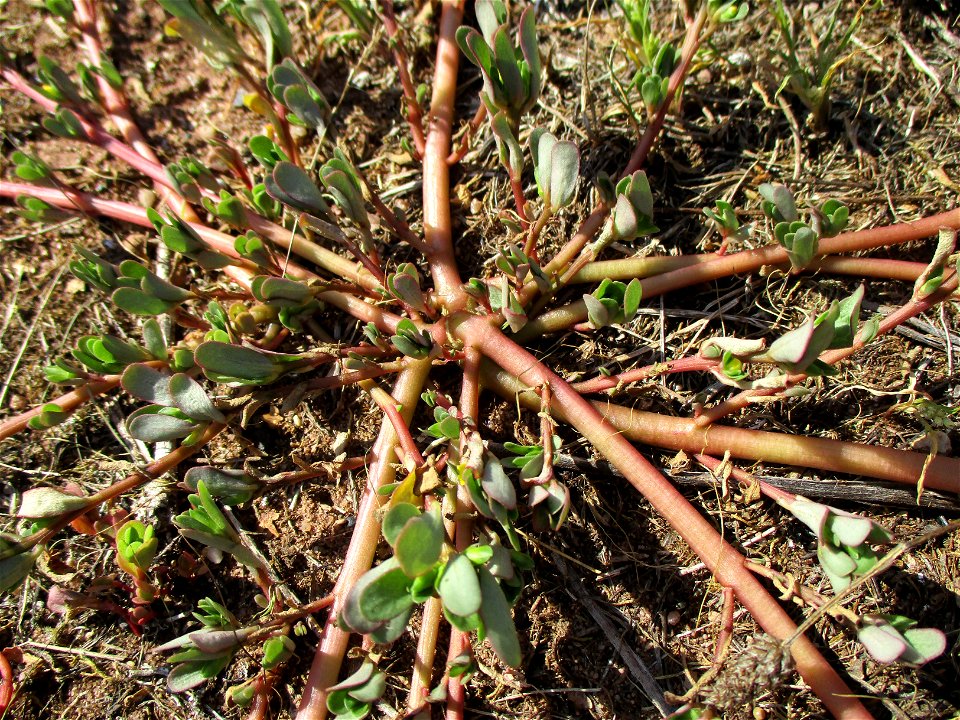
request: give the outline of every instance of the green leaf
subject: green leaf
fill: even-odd
[[[828,310],[815,319],[810,318],[801,326],[785,334],[772,343],[763,357],[793,372],[802,372],[818,358],[820,354],[830,346],[835,333],[834,325],[839,315],[839,304],[834,302]]]
[[[404,573],[410,578],[426,574],[439,560],[444,538],[444,530],[439,508],[435,503],[433,508],[420,516],[409,520],[396,537],[395,548],[395,555]]]
[[[484,464],[481,485],[486,495],[508,509],[514,509],[517,505],[516,491],[512,482],[507,475],[498,459],[491,455],[486,455]]]
[[[375,629],[371,631],[368,635],[373,642],[380,644],[389,644],[401,637],[406,630],[415,607],[411,606],[406,612],[392,618]],[[425,602],[426,598],[418,600],[411,590],[411,596],[415,602]],[[431,592],[427,597],[433,596]]]
[[[69,418],[69,413],[63,411],[61,407],[55,403],[47,403],[42,406],[39,414],[33,417],[29,420],[28,425],[31,429],[38,430],[48,429],[65,421]]]
[[[167,677],[167,686],[169,691],[173,693],[179,693],[196,687],[217,675],[225,669],[232,658],[232,654],[228,653],[200,662],[192,662],[180,664],[173,668]]]
[[[558,143],[557,138],[551,133],[536,127],[530,134],[529,141],[534,167],[534,173],[540,197],[545,199],[550,191],[551,167],[552,148]]]
[[[68,494],[52,487],[39,487],[29,489],[23,493],[17,513],[17,517],[37,519],[58,517],[67,513],[84,508],[88,503],[88,498]]]
[[[231,556],[243,565],[254,570],[262,570],[263,566],[257,558],[244,546],[226,537],[198,530],[188,527],[180,527],[180,534],[187,539],[219,550],[227,555]]]
[[[381,525],[381,529],[385,539],[392,547],[396,545],[397,538],[409,520],[420,516],[421,512],[419,508],[412,504],[407,502],[400,502],[393,505],[384,516]]]
[[[909,648],[900,656],[901,661],[916,665],[920,665],[938,657],[945,652],[947,642],[945,634],[941,630],[934,628],[918,628],[904,630],[903,635]]]
[[[931,261],[922,272],[915,282],[913,296],[915,300],[923,300],[935,292],[943,282],[944,275],[949,259],[955,248],[957,231],[949,228],[940,228],[937,246]]]
[[[15,164],[15,172],[18,177],[28,182],[46,181],[51,177],[52,173],[51,169],[41,160],[20,151],[16,151],[10,156]]]
[[[285,635],[270,638],[264,643],[263,648],[264,655],[261,662],[262,667],[266,670],[272,670],[288,660],[293,655],[295,648],[295,642]]]
[[[508,105],[513,108],[521,108],[526,100],[526,91],[517,62],[517,58],[507,26],[501,26],[494,34],[492,48],[494,55],[495,63],[505,94]]]
[[[639,279],[633,278],[627,286],[624,294],[623,307],[624,316],[626,321],[633,319],[638,311],[640,303],[642,299],[642,285]]]
[[[758,187],[758,191],[763,199],[763,211],[776,222],[794,222],[798,220],[797,208],[792,194],[784,185],[767,183],[763,183]]]
[[[477,0],[474,8],[477,21],[483,36],[489,45],[493,45],[493,38],[498,28],[506,23],[507,19],[507,13],[506,8],[502,0]]]
[[[550,152],[550,198],[551,208],[553,213],[570,204],[574,197],[579,176],[579,151],[575,143],[567,141],[559,141],[554,144]]]
[[[135,520],[129,520],[117,532],[116,541],[118,557],[121,566],[125,563],[142,571],[148,570],[154,560],[158,546],[158,542],[153,528]]]
[[[38,557],[42,550],[40,545],[32,549],[18,553],[0,560],[0,593],[12,592],[19,586],[32,570]],[[0,550],[8,550],[20,538],[8,535],[0,535]]]
[[[861,284],[853,294],[839,302],[837,317],[833,324],[834,328],[834,335],[828,348],[844,348],[851,347],[855,338],[860,314],[861,304],[865,294],[865,287]]]
[[[241,12],[243,19],[258,31],[263,41],[268,66],[272,66],[277,56],[283,58],[293,53],[292,37],[286,20],[276,0],[253,0],[241,8]]]
[[[358,599],[360,611],[364,617],[372,621],[380,623],[385,622],[408,610],[414,604],[409,593],[410,579],[398,565],[378,576],[363,588]]]
[[[244,384],[258,384],[271,382],[277,378],[280,371],[268,356],[254,349],[220,342],[204,342],[197,347],[194,353],[195,361],[209,378],[217,382]]]
[[[170,303],[132,287],[121,287],[112,292],[111,300],[120,308],[134,315],[147,316],[154,316],[163,314],[174,307],[175,303]]]
[[[537,35],[535,12],[531,5],[524,9],[519,22],[519,41],[522,54],[528,70],[528,77],[527,98],[523,110],[527,110],[535,104],[539,97],[542,84],[542,70],[539,53],[539,47]]]
[[[218,468],[207,466],[196,466],[189,469],[184,476],[184,485],[192,491],[196,491],[200,482],[204,483],[211,496],[217,498],[226,505],[235,506],[248,502],[262,486],[259,482],[241,470]]]
[[[901,634],[891,626],[886,624],[878,625],[868,624],[859,630],[858,639],[877,661],[883,663],[890,663],[896,661],[908,649],[908,644]]]
[[[293,280],[268,276],[255,276],[251,282],[251,289],[255,298],[262,302],[269,302],[275,300],[287,300],[297,303],[303,303],[313,298],[314,290],[304,283]]]
[[[152,404],[146,408],[136,411],[127,418],[126,425],[128,431],[132,437],[145,442],[164,442],[186,437],[199,427],[195,422],[161,412],[164,409]]]
[[[148,365],[138,363],[127,366],[122,375],[121,384],[125,391],[138,398],[147,402],[167,407],[174,404],[169,388],[170,375],[163,373]]]
[[[265,167],[269,170],[272,170],[278,162],[290,160],[277,143],[266,136],[262,135],[256,135],[249,140],[248,146],[256,159]]]
[[[479,576],[479,587],[483,598],[479,610],[487,637],[500,659],[510,667],[518,667],[523,659],[509,605],[499,583],[484,566],[477,569]]]
[[[304,86],[294,85],[285,88],[283,92],[283,102],[303,123],[317,131],[322,132],[326,125],[324,108],[317,101],[315,95],[311,94]]]
[[[168,356],[166,342],[162,330],[158,322],[151,318],[144,321],[142,330],[145,347],[153,359],[162,360],[166,360]]]
[[[199,422],[209,421],[221,423],[225,422],[226,418],[213,404],[200,384],[186,373],[179,373],[169,378],[169,392],[172,398],[172,404],[189,417]]]
[[[73,16],[74,10],[73,3],[69,0],[44,0],[44,4],[47,10],[53,14],[60,17],[65,20],[71,20]]]
[[[328,211],[327,203],[323,199],[322,194],[304,170],[289,162],[281,161],[274,166],[272,174],[268,176],[266,184],[267,192],[275,199],[296,209],[318,215],[326,215]]]
[[[463,617],[470,616],[477,612],[481,605],[481,590],[477,575],[477,570],[467,556],[460,554],[455,554],[448,560],[437,585],[437,589],[443,603],[444,608],[455,615]]]

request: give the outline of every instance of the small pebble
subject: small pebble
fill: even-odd
[[[8,407],[15,412],[22,412],[27,409],[28,404],[26,399],[24,396],[17,394],[12,394],[8,402]]]
[[[678,611],[674,610],[667,613],[667,624],[672,627],[676,626],[680,623],[681,619],[681,615]]]
[[[752,60],[751,56],[747,52],[740,50],[731,53],[727,58],[730,64],[739,67],[747,67],[751,64]]]
[[[142,207],[149,208],[153,207],[157,201],[157,195],[153,190],[147,189],[141,189],[137,195],[138,204]]]

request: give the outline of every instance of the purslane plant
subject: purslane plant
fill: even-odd
[[[832,255],[924,238],[960,223],[957,209],[917,223],[844,233],[848,210],[832,199],[812,208],[802,221],[791,191],[770,183],[756,188],[771,226],[769,246],[639,270],[613,268],[581,302],[540,312],[564,286],[594,272],[604,248],[658,232],[650,178],[641,170],[704,39],[748,12],[742,3],[685,3],[686,33],[678,47],[651,32],[650,3],[623,3],[642,68],[636,83],[648,111],[649,125],[618,181],[600,177],[597,206],[558,253],[546,258],[541,236],[578,197],[581,166],[578,146],[528,122],[545,82],[532,7],[513,22],[501,0],[477,0],[478,31],[464,26],[464,1],[442,3],[430,102],[411,87],[399,27],[389,2],[380,13],[402,76],[414,150],[422,158],[423,214],[420,231],[391,209],[333,138],[332,105],[292,55],[292,35],[275,0],[162,3],[173,16],[167,29],[200,49],[211,64],[235,72],[245,88],[244,105],[267,120],[270,130],[249,140],[250,164],[237,149],[222,147],[231,176],[184,157],[163,165],[137,128],[123,93],[123,80],[102,50],[95,3],[49,1],[47,5],[81,41],[86,59],[77,81],[47,58],[38,62],[39,87],[10,66],[1,71],[6,82],[50,112],[44,127],[53,134],[98,145],[145,176],[168,206],[162,213],[79,192],[41,160],[20,151],[14,159],[20,183],[0,181],[0,195],[15,199],[33,221],[68,212],[111,217],[155,230],[160,245],[197,269],[190,282],[174,283],[134,259],[112,264],[88,248],[77,248],[72,273],[142,323],[139,342],[91,334],[45,372],[50,382],[75,389],[0,425],[0,439],[69,422],[76,407],[118,387],[141,405],[126,418],[127,433],[143,442],[174,442],[177,448],[145,469],[91,496],[45,486],[23,493],[18,525],[0,538],[0,588],[14,590],[55,535],[185,462],[223,433],[246,426],[264,404],[296,405],[309,393],[356,383],[381,410],[381,432],[367,455],[289,474],[288,482],[369,466],[351,541],[331,595],[309,604],[291,599],[225,507],[247,503],[273,486],[251,468],[197,464],[182,475],[189,493],[173,523],[181,536],[208,557],[227,556],[250,571],[263,612],[242,622],[226,607],[207,598],[198,602],[200,627],[156,649],[172,651],[169,689],[185,691],[224,671],[240,648],[260,647],[261,671],[230,690],[231,701],[264,715],[273,685],[295,653],[296,622],[324,611],[324,624],[299,707],[298,719],[366,717],[388,689],[381,654],[420,615],[417,655],[406,706],[411,715],[429,716],[431,703],[445,703],[448,717],[463,717],[465,681],[474,669],[470,638],[486,639],[503,664],[521,666],[525,650],[510,615],[532,563],[522,541],[522,526],[559,530],[571,509],[571,492],[552,469],[560,422],[567,423],[621,472],[702,559],[717,580],[793,658],[799,673],[835,716],[870,717],[849,686],[750,571],[739,551],[630,442],[801,465],[960,492],[960,462],[953,458],[853,443],[718,426],[588,401],[581,392],[611,389],[607,380],[575,389],[525,342],[540,333],[573,327],[584,332],[629,322],[651,296],[774,264],[793,272],[829,268]],[[943,232],[934,262],[914,273],[913,305],[885,325],[859,325],[863,288],[773,341],[715,338],[702,344],[699,357],[646,373],[706,371],[746,391],[789,391],[910,316],[954,296],[957,275]],[[513,194],[519,241],[499,247],[489,275],[464,281],[455,254],[450,189],[455,100],[460,52],[482,73],[481,98]],[[866,570],[882,531],[841,511],[775,498],[814,528],[834,590]],[[859,621],[860,639],[878,659],[922,663],[938,654],[930,636],[899,616],[879,614]],[[539,443],[509,443],[505,458],[491,453],[479,399],[482,384],[539,413]],[[160,592],[150,575],[159,529],[132,519],[116,529],[117,562],[132,579],[136,605],[149,606]],[[352,346],[330,342],[315,317],[330,306],[356,321],[366,341]],[[732,204],[707,212],[725,239],[741,231]],[[360,668],[340,681],[351,633],[364,635]],[[343,3],[358,32],[369,35],[374,18],[358,4]],[[391,240],[401,240],[421,256],[392,266]],[[436,660],[440,621],[451,626],[446,662]],[[449,386],[435,367],[458,367],[460,382]],[[757,363],[776,370],[758,381],[748,371]],[[390,557],[373,567],[381,534]],[[415,417],[422,400],[433,420],[422,426]],[[298,134],[319,161],[314,167],[298,144]],[[374,378],[396,374],[391,392]],[[158,322],[168,316],[176,326],[172,336]]]

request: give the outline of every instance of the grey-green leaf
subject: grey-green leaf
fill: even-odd
[[[362,589],[358,598],[359,608],[363,616],[372,621],[380,623],[387,621],[406,611],[412,606],[413,602],[409,592],[410,579],[398,565],[377,577]]]
[[[391,546],[395,546],[397,538],[409,520],[413,518],[417,517],[421,514],[419,509],[411,503],[405,502],[400,502],[390,508],[388,512],[384,515],[381,525],[381,530],[386,540]]]
[[[134,315],[149,316],[154,316],[162,314],[172,307],[172,304],[145,293],[135,288],[127,287],[119,287],[112,293],[111,298],[118,307]]]
[[[253,349],[209,340],[198,346],[194,354],[194,360],[214,380],[229,377],[247,383],[268,382],[276,377],[277,369],[269,357]]]
[[[186,373],[178,373],[169,379],[169,391],[175,406],[185,414],[198,421],[211,421],[221,423],[225,422],[225,417],[213,404],[200,384]]]
[[[267,183],[268,193],[277,200],[300,210],[319,215],[327,214],[328,207],[320,191],[306,172],[292,163],[285,161],[281,161],[276,164],[270,177],[274,183]]]
[[[551,207],[554,212],[570,204],[575,194],[579,173],[579,152],[577,147],[574,143],[567,141],[559,141],[553,147],[550,156],[550,195]]]
[[[127,422],[127,429],[131,436],[144,442],[163,442],[185,437],[198,427],[196,423],[173,416],[156,413],[143,413],[130,418]]]
[[[410,578],[423,575],[433,568],[439,559],[443,544],[444,530],[438,506],[435,511],[428,511],[419,517],[409,520],[396,538],[395,554],[404,573]]]
[[[501,660],[510,667],[518,667],[523,659],[515,627],[512,619],[510,607],[498,582],[485,567],[478,568],[480,590],[483,597],[479,610],[488,639]]]
[[[173,405],[173,398],[169,390],[169,384],[170,376],[148,365],[138,363],[127,366],[121,378],[121,385],[127,392],[144,401],[168,407]]]
[[[454,554],[448,562],[438,584],[438,592],[446,609],[455,615],[463,617],[472,615],[477,612],[481,605],[481,592],[476,569],[467,556],[460,554]]]

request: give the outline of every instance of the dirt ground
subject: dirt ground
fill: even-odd
[[[746,220],[762,223],[754,188],[766,179],[787,183],[802,199],[834,197],[848,204],[855,228],[915,219],[956,206],[960,187],[960,17],[945,2],[890,2],[868,11],[835,85],[828,127],[815,130],[794,95],[777,93],[782,74],[773,53],[774,21],[763,1],[743,24],[719,33],[697,66],[648,166],[661,232],[640,248],[614,248],[613,253],[678,254],[717,249],[700,209],[729,198]],[[506,672],[485,643],[476,647],[481,670],[469,684],[467,718],[659,718],[621,649],[631,649],[664,690],[681,693],[711,664],[721,605],[721,591],[678,536],[626,483],[600,465],[560,471],[574,498],[570,518],[561,532],[524,538],[536,563],[514,612],[524,654],[522,670]],[[148,649],[188,630],[199,597],[226,598],[239,618],[255,615],[255,587],[236,569],[186,579],[170,569],[168,595],[140,639],[115,615],[82,609],[59,615],[46,602],[52,585],[79,591],[117,572],[109,544],[67,531],[51,548],[27,583],[0,601],[0,648],[13,648],[16,699],[5,717],[27,720],[60,717],[200,720],[243,715],[224,703],[223,689],[255,673],[260,660],[240,655],[218,680],[177,696],[166,691],[164,661]],[[136,336],[135,324],[65,268],[76,244],[111,259],[155,257],[153,234],[110,220],[79,218],[38,227],[16,216],[5,202],[0,220],[0,420],[55,396],[40,370],[93,331]],[[924,424],[898,405],[920,394],[951,408],[960,405],[960,318],[954,303],[874,342],[811,396],[753,406],[725,423],[925,451],[931,442]],[[755,336],[796,326],[806,312],[853,291],[854,279],[771,273],[732,278],[649,301],[626,327],[545,337],[535,347],[562,374],[584,376],[683,356],[709,335]],[[582,154],[580,203],[547,229],[547,254],[569,236],[589,210],[589,182],[600,170],[616,175],[637,140],[632,118],[610,77],[626,86],[634,70],[623,52],[623,23],[603,4],[540,2],[538,27],[549,80],[530,121],[578,143]],[[911,552],[890,571],[859,589],[850,604],[860,612],[896,612],[947,632],[948,652],[922,669],[876,663],[832,621],[819,621],[810,634],[879,718],[960,718],[960,535],[954,531]],[[263,129],[255,117],[235,103],[239,84],[226,72],[214,72],[184,42],[163,37],[163,12],[157,3],[110,1],[108,45],[142,128],[165,161],[192,155],[209,161],[215,127],[235,145]],[[399,84],[389,57],[342,33],[348,26],[332,2],[284,2],[297,38],[297,53],[335,108],[333,130],[389,201],[419,228],[419,170],[404,149]],[[276,490],[235,512],[281,580],[304,603],[331,590],[353,525],[363,474],[351,474]],[[4,509],[35,484],[74,482],[90,493],[126,475],[154,450],[132,441],[121,423],[136,404],[113,395],[84,406],[70,422],[44,433],[27,432],[0,444]],[[260,425],[208,449],[212,458],[258,453],[260,466],[271,474],[333,458],[339,437],[349,455],[365,453],[378,429],[378,412],[357,389],[320,394],[288,413],[268,407]],[[701,467],[654,448],[644,452],[681,482],[688,497],[753,558],[828,592],[808,529],[775,506],[725,497]],[[12,178],[11,152],[20,149],[38,155],[78,188],[131,202],[150,202],[142,178],[98,149],[54,138],[40,127],[41,110],[0,83],[2,138],[1,177]],[[510,190],[486,128],[453,176],[458,256],[465,277],[478,274],[507,234],[497,210],[510,204]],[[960,516],[958,499],[928,492],[919,508],[914,493],[802,469],[766,465],[750,468],[760,475],[822,486],[832,505],[872,515],[902,538],[915,537]],[[824,716],[824,708],[795,675],[773,676],[770,689],[742,685],[764,648],[759,629],[745,612],[737,611],[733,658],[706,696],[730,708],[724,717],[799,718]],[[32,79],[39,54],[72,67],[79,57],[67,33],[27,0],[0,1],[0,38],[11,63]],[[635,385],[617,399],[643,409],[690,417],[694,401],[725,397],[710,377],[684,375]],[[187,546],[170,522],[186,502],[172,477],[126,505],[155,517],[161,539],[159,561],[173,567]],[[499,442],[537,437],[538,419],[510,403],[484,395],[485,436]],[[275,690],[269,716],[288,719],[295,710],[317,639],[308,630]],[[408,635],[391,647],[382,667],[394,672],[378,716],[393,717],[403,701],[415,640]],[[865,306],[871,312],[902,305],[912,289],[902,282],[869,281]],[[416,81],[429,82],[432,49],[427,17],[408,37]],[[476,110],[479,78],[470,66],[464,67],[457,112],[464,123]],[[570,429],[559,429],[565,455],[590,461],[592,449]],[[329,312],[320,318],[335,339],[355,340],[354,323]],[[933,246],[926,241],[874,254],[927,261]],[[666,3],[654,2],[663,33],[680,37],[679,21]],[[938,436],[942,454],[956,454],[960,432],[948,426]],[[807,21],[820,27],[833,5],[803,4]],[[418,8],[397,2],[401,23],[409,26]],[[392,263],[415,259],[405,245],[390,255]],[[849,22],[857,5],[845,2],[841,17]],[[760,232],[740,247],[765,242]]]

